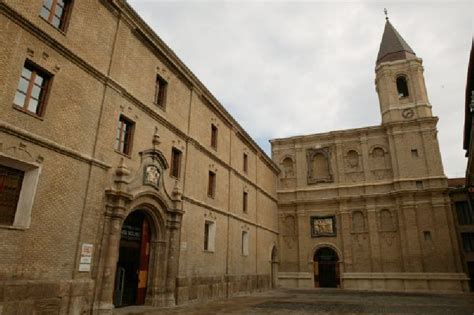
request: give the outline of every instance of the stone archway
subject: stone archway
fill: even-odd
[[[127,216],[122,226],[119,251],[119,256],[116,270],[114,294],[114,303],[115,307],[131,305],[141,305],[145,303],[145,299],[148,281],[151,236],[153,224],[144,211],[140,210],[135,210]]]
[[[134,176],[129,176],[130,172],[123,162],[116,168],[113,188],[106,189],[106,208],[103,226],[103,235],[100,254],[94,307],[100,313],[110,314],[114,308],[117,294],[116,277],[121,275],[116,271],[121,262],[120,254],[123,226],[134,212],[141,212],[146,220],[150,232],[149,247],[148,268],[143,269],[138,271],[137,290],[146,283],[145,289],[139,294],[131,296],[136,300],[132,304],[142,304],[157,306],[172,306],[176,304],[175,295],[176,284],[179,262],[179,242],[182,218],[183,214],[181,192],[177,183],[169,195],[165,189],[164,172],[167,168],[167,163],[160,151],[153,149],[140,152],[142,160],[140,166],[136,171]]]
[[[314,274],[314,283],[315,287],[322,287],[333,288],[340,287],[340,280],[339,259],[338,255],[335,250],[330,247],[326,246],[317,249],[315,253],[313,258]]]

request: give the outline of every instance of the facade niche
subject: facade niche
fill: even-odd
[[[284,178],[291,178],[295,176],[294,173],[293,160],[289,157],[285,157],[282,162],[283,166],[283,174]]]
[[[349,150],[347,153],[346,158],[346,163],[348,168],[352,170],[354,169],[358,169],[359,167],[359,155],[357,151],[353,150]]]
[[[381,147],[376,147],[372,150],[371,155],[371,162],[372,168],[376,170],[379,169],[386,169],[386,154],[385,150]]]
[[[333,177],[330,164],[330,152],[329,148],[323,148],[319,149],[307,149],[307,161],[308,171],[307,180],[308,184],[322,183],[327,182],[333,182]]]
[[[360,211],[356,211],[352,213],[352,232],[356,232],[354,233],[361,232],[365,232],[365,222],[363,213]]]

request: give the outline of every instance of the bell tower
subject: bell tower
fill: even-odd
[[[427,95],[423,73],[422,59],[417,57],[415,53],[390,22],[387,17],[384,31],[377,58],[375,71],[376,75],[375,84],[379,99],[382,120],[382,124],[397,122],[426,117],[432,117],[431,107]]]

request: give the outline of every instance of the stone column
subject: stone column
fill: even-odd
[[[113,301],[116,267],[119,254],[119,246],[121,234],[121,228],[124,217],[112,214],[108,214],[109,218],[108,220],[109,226],[107,246],[105,250],[106,254],[104,263],[101,295],[99,308],[101,314],[106,314],[110,313],[114,307]]]
[[[168,218],[167,225],[169,240],[166,283],[166,290],[165,297],[167,306],[172,306],[176,304],[175,294],[176,284],[176,278],[178,274],[179,260],[180,238],[181,214],[171,213]]]

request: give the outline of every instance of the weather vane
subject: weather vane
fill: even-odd
[[[388,12],[386,8],[384,8],[384,12],[386,17],[387,22],[389,20],[388,16]]]

